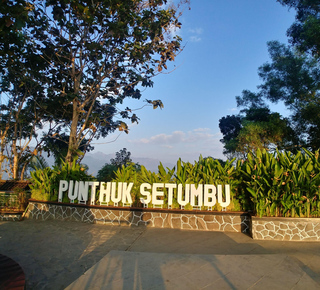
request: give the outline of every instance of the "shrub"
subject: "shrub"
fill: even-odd
[[[53,168],[47,167],[43,169],[38,169],[34,171],[31,171],[31,186],[30,184],[31,192],[31,198],[44,201],[58,201],[59,184],[60,180],[64,180],[68,181],[72,180],[79,181],[90,181],[95,179],[90,175],[88,175],[84,166],[76,163],[76,160],[74,160],[71,166],[67,162],[62,162],[61,166],[54,166]],[[65,196],[63,202],[69,202],[68,198],[69,197]]]

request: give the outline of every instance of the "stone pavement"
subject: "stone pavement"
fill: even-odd
[[[255,241],[242,233],[230,233],[120,226],[110,226],[75,222],[26,220],[21,222],[0,222],[0,253],[17,261],[25,272],[27,289],[172,289],[320,289],[320,242],[299,242]]]

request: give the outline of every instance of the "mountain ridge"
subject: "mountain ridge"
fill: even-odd
[[[115,157],[115,153],[111,154],[106,154],[100,151],[96,151],[98,152],[90,153],[86,153],[84,159],[83,157],[82,163],[88,166],[89,168],[88,172],[93,175],[96,176],[98,172],[106,163],[110,163],[110,159],[111,159]],[[139,164],[144,166],[147,170],[149,170],[153,172],[158,172],[158,167],[160,164],[160,160],[154,158],[142,157],[131,157],[132,161],[135,163],[139,163]],[[166,162],[162,162],[163,165],[166,169],[166,167],[173,168],[174,166],[173,164]]]

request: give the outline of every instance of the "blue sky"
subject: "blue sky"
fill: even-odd
[[[185,47],[174,63],[176,69],[168,74],[162,74],[154,78],[154,87],[143,92],[141,101],[127,101],[124,105],[133,108],[138,108],[145,104],[142,100],[147,99],[161,99],[164,104],[164,109],[153,110],[150,106],[136,112],[140,119],[139,125],[131,125],[129,135],[117,132],[94,142],[95,152],[100,151],[107,154],[115,153],[124,147],[132,153],[132,157],[139,157],[156,158],[163,162],[175,163],[181,157],[183,161],[191,161],[198,160],[200,153],[204,157],[210,156],[225,159],[222,153],[223,147],[219,140],[222,138],[219,128],[219,119],[224,116],[237,113],[235,96],[240,95],[243,89],[255,90],[260,81],[257,72],[258,67],[269,60],[266,43],[272,40],[277,40],[287,44],[286,31],[293,22],[295,13],[282,6],[275,0],[192,0],[191,5],[191,10],[185,10],[181,19],[182,29],[177,33],[182,36]]]

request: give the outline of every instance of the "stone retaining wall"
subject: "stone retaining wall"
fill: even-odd
[[[22,217],[23,212],[20,212],[16,213],[0,213],[0,221],[20,221],[21,219],[21,215]]]
[[[240,212],[221,212],[199,211],[173,210],[142,208],[92,206],[77,204],[65,204],[54,202],[42,202],[31,200],[25,218],[43,220],[51,219],[76,221],[88,223],[96,223],[114,225],[141,226],[147,226],[161,228],[189,229],[194,230],[220,231],[239,232],[250,234],[253,239],[262,240],[303,241],[320,241],[320,218],[299,218],[251,217],[248,213]],[[0,213],[0,221],[6,221],[10,220],[17,221],[21,219],[21,214],[7,214],[5,215]]]
[[[141,226],[147,226],[163,228],[189,229],[196,230],[221,231],[225,231],[249,233],[250,229],[250,223],[251,217],[245,213],[233,213],[219,212],[175,210],[153,209],[109,207],[97,206],[91,206],[75,204],[65,204],[50,202],[46,202],[30,201],[26,218],[42,220],[52,219],[77,221],[89,223],[98,223],[116,225]]]
[[[252,217],[252,235],[253,239],[264,240],[271,240],[294,241],[320,241],[320,218],[276,218],[270,217],[266,218]]]

